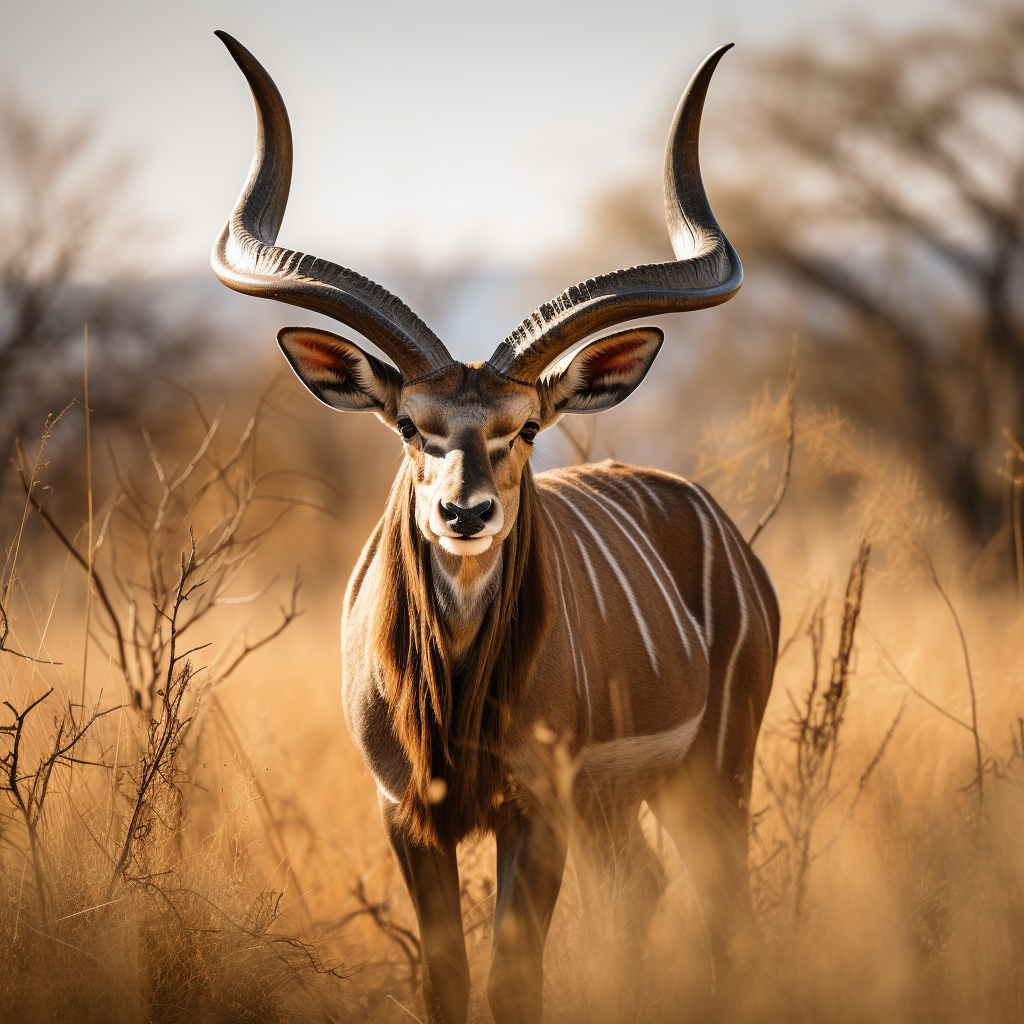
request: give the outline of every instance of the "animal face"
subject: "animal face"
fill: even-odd
[[[416,466],[416,522],[425,538],[455,555],[477,555],[505,539],[513,527],[519,505],[519,485],[543,419],[538,389],[503,377],[485,367],[456,364],[404,389],[395,424],[403,439],[406,457]]]
[[[406,457],[415,465],[415,509],[417,526],[425,539],[454,555],[473,557],[504,541],[513,528],[519,507],[520,485],[538,432],[554,424],[566,412],[591,413],[615,406],[630,394],[645,376],[663,341],[662,332],[651,327],[627,330],[596,341],[559,360],[532,383],[507,377],[486,364],[454,363],[406,383],[399,372],[340,336],[316,329],[284,327],[277,337],[295,372],[318,399],[339,410],[373,412],[402,437]]]

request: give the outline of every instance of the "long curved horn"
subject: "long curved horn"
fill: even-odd
[[[226,286],[245,293],[286,302],[327,315],[355,329],[383,350],[408,380],[454,362],[442,342],[401,300],[379,285],[350,270],[321,259],[274,245],[285,211],[291,181],[292,145],[289,120],[282,98],[270,76],[246,48],[225,32],[216,32],[249,82],[257,110],[257,144],[248,179],[228,222],[215,243],[211,257],[214,272]]]
[[[723,45],[710,54],[692,77],[676,111],[667,146],[664,174],[666,218],[677,262],[639,266],[595,278],[575,286],[539,308],[502,342],[488,361],[492,369],[532,383],[558,355],[595,331],[646,315],[701,309],[723,303],[734,295],[742,283],[742,266],[737,253],[715,220],[703,188],[698,157],[699,126],[708,85],[719,60],[733,44]]]

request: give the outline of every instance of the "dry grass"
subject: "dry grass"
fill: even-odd
[[[338,419],[369,468],[363,493],[340,502],[342,522],[296,517],[269,532],[274,516],[250,501],[234,552],[246,560],[231,585],[217,583],[224,558],[193,570],[189,525],[202,562],[204,538],[260,475],[262,464],[240,460],[230,489],[208,507],[167,499],[177,525],[153,552],[153,519],[103,530],[107,505],[97,500],[95,578],[112,581],[111,545],[120,544],[122,588],[111,583],[108,596],[122,622],[127,655],[120,660],[112,623],[94,594],[86,708],[80,706],[85,571],[30,508],[23,531],[12,538],[3,593],[8,625],[0,658],[6,790],[0,827],[0,943],[13,951],[0,975],[0,1020],[404,1020],[421,1015],[413,916],[380,830],[373,784],[346,735],[338,698],[337,620],[347,569],[382,502],[393,451],[385,435]],[[601,934],[601,907],[583,907],[570,863],[546,953],[548,1017],[557,1022],[611,1019],[609,989],[628,990],[635,1020],[887,1020],[1010,1021],[1024,1017],[1024,724],[1024,617],[1014,578],[994,583],[907,470],[832,414],[795,403],[791,487],[756,544],[779,586],[785,643],[758,754],[751,861],[758,932],[742,986],[714,1004],[704,928],[680,863],[649,817],[644,827],[668,866],[671,883],[638,976],[618,978],[613,936]],[[764,392],[740,421],[706,431],[695,471],[750,531],[776,492],[790,429],[790,394]],[[315,584],[304,591],[307,614],[294,622],[289,584],[280,585],[288,628],[224,679],[216,675],[282,624],[276,607],[212,604],[173,655],[169,647],[176,596],[203,578],[223,597],[252,595],[295,560],[309,565]],[[485,838],[462,849],[464,911],[473,975],[471,1019],[488,1020],[484,990],[494,886],[493,841]],[[191,450],[156,456],[141,509],[155,508],[211,431],[208,419]],[[54,691],[24,718],[17,780],[23,798],[44,772],[46,796],[26,814],[9,782],[17,717],[52,686]],[[162,614],[139,625],[154,558],[164,569]],[[219,448],[216,431],[193,471],[221,476],[236,445]],[[155,773],[151,766],[169,729],[173,754]],[[85,551],[75,523],[62,531],[80,555]],[[87,726],[89,730],[46,768],[47,758]],[[149,659],[136,675],[134,636]],[[216,646],[183,659],[179,652],[207,641]],[[178,611],[191,616],[202,588]],[[613,906],[616,882],[610,879],[603,898]]]

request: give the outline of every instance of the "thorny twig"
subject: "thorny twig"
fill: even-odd
[[[794,900],[794,915],[798,919],[803,915],[809,867],[833,845],[850,819],[869,781],[889,745],[903,713],[901,707],[867,766],[859,777],[854,795],[831,838],[822,845],[814,846],[820,819],[843,792],[834,788],[833,781],[848,697],[851,659],[862,604],[865,575],[871,548],[864,540],[851,567],[846,590],[838,647],[826,684],[822,679],[825,626],[825,599],[813,611],[805,632],[811,643],[812,669],[810,687],[800,703],[790,697],[793,714],[789,727],[795,755],[791,774],[774,776],[761,757],[758,762],[765,784],[789,841],[769,851],[756,831],[768,808],[753,818],[754,836],[765,855],[759,871],[785,853]]]
[[[340,923],[341,927],[361,916],[369,916],[384,935],[397,945],[408,961],[410,974],[410,984],[415,984],[421,962],[420,944],[419,937],[411,930],[395,922],[390,915],[390,902],[386,900],[380,901],[371,901],[367,895],[365,885],[365,877],[359,877],[351,893],[359,907],[345,916]]]
[[[157,692],[162,698],[162,711],[159,719],[151,722],[149,745],[143,758],[136,788],[136,796],[132,814],[107,892],[107,899],[111,898],[118,880],[123,877],[138,835],[143,814],[149,807],[147,796],[155,777],[163,775],[168,764],[173,762],[175,752],[193,716],[182,718],[181,709],[192,674],[191,664],[183,660],[188,654],[178,655],[175,650],[179,634],[178,620],[181,607],[205,581],[190,583],[196,568],[196,552],[194,538],[187,555],[182,555],[180,575],[171,612],[168,617],[170,625],[169,655],[163,689]],[[178,661],[184,661],[179,669]]]
[[[591,462],[596,436],[593,426],[591,425],[586,440],[581,439],[574,430],[570,429],[564,418],[558,421],[557,426],[560,432],[569,442],[573,450],[574,456],[574,464],[585,464]]]
[[[976,788],[979,811],[984,810],[984,780],[985,768],[978,722],[977,693],[971,664],[969,648],[960,618],[945,588],[940,581],[934,564],[929,553],[922,549],[921,555],[926,575],[938,593],[953,619],[957,633],[964,663],[971,706],[970,731],[972,735],[976,764],[976,775],[966,789]]]
[[[37,658],[6,646],[6,642],[10,632],[9,619],[2,599],[0,599],[0,652],[6,653],[25,660],[39,664],[47,664],[60,665],[60,662],[54,662],[49,659]]]
[[[75,560],[86,572],[90,572],[91,558],[84,557],[36,498],[34,493],[35,483],[28,475],[19,442],[16,446],[19,473],[26,495],[26,501],[39,515],[43,521]],[[92,566],[91,581],[114,629],[118,650],[119,664],[123,669],[126,665],[124,639],[119,619],[112,605],[105,586]]]
[[[79,723],[69,702],[65,716],[56,723],[56,734],[32,771],[23,770],[25,727],[29,717],[53,692],[51,688],[20,711],[9,701],[2,701],[13,717],[12,724],[0,726],[0,733],[10,737],[10,748],[0,760],[0,791],[10,794],[28,838],[30,858],[35,880],[41,919],[45,920],[47,901],[45,889],[45,876],[39,830],[54,769],[59,764],[84,763],[74,756],[73,751],[97,721],[118,708],[99,710],[102,691],[88,717]]]
[[[785,495],[789,482],[795,439],[795,394],[798,381],[796,357],[797,349],[797,336],[794,334],[792,344],[786,391],[787,430],[782,469],[778,486],[772,501],[758,522],[747,543],[752,546],[760,533],[776,513]]]

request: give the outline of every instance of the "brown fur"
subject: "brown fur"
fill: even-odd
[[[529,465],[523,472],[516,525],[504,544],[499,590],[486,612],[477,640],[462,663],[454,664],[448,627],[438,607],[432,580],[430,546],[416,526],[414,502],[415,469],[407,462],[394,483],[382,522],[381,557],[388,570],[388,584],[377,593],[371,642],[382,677],[393,729],[411,765],[411,776],[397,812],[413,838],[431,845],[452,846],[474,830],[491,826],[506,783],[502,754],[528,678],[546,632],[550,602],[542,519]],[[437,799],[436,779],[444,783],[443,799]]]

